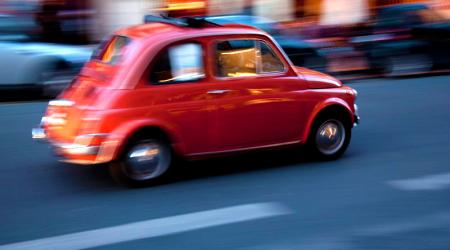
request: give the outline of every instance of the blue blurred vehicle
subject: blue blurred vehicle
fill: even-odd
[[[295,66],[305,67],[323,72],[327,71],[327,59],[320,51],[320,49],[309,43],[301,39],[288,36],[282,34],[281,30],[273,20],[257,16],[243,15],[225,15],[221,16],[210,16],[203,18],[207,21],[221,25],[234,23],[252,26],[262,30],[270,34],[278,43],[283,49]]]
[[[36,96],[54,97],[65,88],[78,73],[86,61],[88,61],[94,49],[92,46],[85,46],[65,45],[38,43],[4,42],[0,42],[0,52],[1,56],[0,63],[0,99],[23,93],[32,93]]]
[[[43,0],[35,1],[11,0],[0,1],[0,42],[0,67],[0,99],[15,99],[26,95],[32,97],[54,97],[69,84],[73,77],[77,75],[84,64],[90,57],[94,48],[89,45],[61,45],[55,43],[80,43],[85,44],[87,40],[87,33],[91,26],[89,25],[91,12],[87,0],[55,1],[47,1]]]
[[[35,19],[35,13],[38,8],[38,2],[11,0],[7,0],[0,3],[0,40],[24,40],[29,39],[38,33],[39,28],[38,24]]]
[[[383,7],[378,10],[377,16],[370,28],[372,33],[368,35],[356,37],[352,39],[353,44],[359,49],[365,52],[371,69],[386,76],[399,76],[411,74],[424,73],[436,70],[444,70],[450,68],[450,21],[424,4],[402,4],[398,5]]]
[[[89,0],[75,0],[65,1],[43,0],[23,1],[25,0],[0,0],[0,40],[26,40],[41,41],[57,43],[84,44],[89,42],[89,36],[92,32],[93,18],[95,10],[91,8]]]

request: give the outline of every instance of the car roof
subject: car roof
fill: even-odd
[[[180,39],[186,39],[194,37],[222,35],[229,35],[233,34],[240,35],[265,35],[264,32],[250,26],[234,24],[217,26],[197,27],[185,27],[167,23],[152,22],[144,24],[132,26],[118,31],[115,35],[125,36],[135,40],[145,39],[156,35],[164,37],[169,37]]]

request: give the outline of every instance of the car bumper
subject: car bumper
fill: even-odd
[[[78,144],[76,143],[66,143],[56,142],[50,139],[46,133],[44,128],[39,127],[32,129],[32,138],[38,141],[42,141],[47,142],[51,145],[56,155],[61,156],[61,161],[75,164],[86,165],[91,165],[105,163],[110,162],[114,157],[118,145],[117,141],[113,140],[106,140],[98,146]],[[108,134],[102,134],[100,135],[106,138]]]
[[[354,115],[354,120],[353,127],[357,127],[360,122],[360,117],[356,115]]]
[[[355,103],[354,105],[354,112],[353,127],[355,127],[360,123],[360,119],[358,107]]]
[[[40,127],[36,128],[33,128],[32,131],[32,137],[34,140],[45,141],[47,139],[47,135],[44,129]]]

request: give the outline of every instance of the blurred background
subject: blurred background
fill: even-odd
[[[56,249],[45,240],[51,237],[68,246],[76,240],[69,234],[81,232],[87,238],[78,242],[93,242],[96,235],[90,230],[121,232],[104,236],[109,243],[111,238],[153,234],[153,227],[133,229],[129,223],[159,221],[156,226],[167,233],[143,239],[102,246],[94,249],[231,249],[254,250],[341,249],[450,250],[450,77],[447,73],[450,68],[450,0],[413,1],[409,0],[84,0],[0,0],[0,219],[0,249],[16,249],[26,245],[31,249]],[[352,142],[347,152],[340,160],[328,162],[311,161],[306,153],[295,151],[265,152],[186,163],[170,184],[142,189],[126,190],[112,183],[104,167],[78,167],[59,162],[47,145],[32,142],[30,130],[37,125],[47,107],[47,99],[55,97],[79,71],[100,42],[119,27],[143,23],[147,15],[161,15],[172,17],[198,16],[219,24],[240,23],[255,26],[271,34],[285,51],[293,63],[334,75],[357,90],[361,122],[352,132]],[[198,226],[199,220],[185,220],[172,216],[189,215],[181,218],[199,218],[197,212],[214,211],[227,207],[228,217],[239,222],[208,227]],[[9,244],[26,242],[16,248]],[[209,217],[199,222],[215,222]],[[161,221],[171,225],[159,227]]]
[[[165,15],[171,17],[184,17],[189,16],[208,17],[210,21],[218,23],[241,23],[251,25],[264,30],[274,36],[295,64],[335,75],[343,80],[379,76],[390,77],[437,72],[447,72],[450,67],[449,51],[450,29],[450,1],[443,0],[256,0],[69,0],[0,0],[0,52],[5,60],[0,60],[0,86],[3,90],[3,96],[9,96],[14,91],[26,89],[45,97],[54,97],[80,69],[84,62],[88,60],[97,43],[117,29],[126,26],[142,23],[146,15]]]

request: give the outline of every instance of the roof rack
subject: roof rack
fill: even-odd
[[[179,27],[200,28],[209,27],[213,27],[222,26],[218,24],[213,22],[207,21],[205,18],[201,17],[189,17],[177,18],[173,18],[166,16],[145,15],[144,19],[144,23],[151,23],[156,22],[169,24],[174,25]]]

